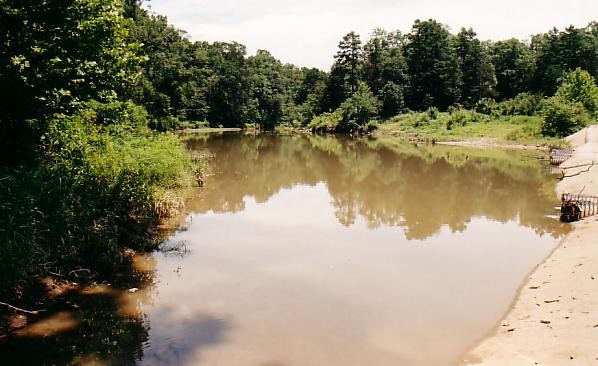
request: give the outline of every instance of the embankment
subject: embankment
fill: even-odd
[[[573,224],[575,228],[560,244],[546,260],[533,271],[522,287],[512,307],[492,335],[485,339],[466,355],[463,360],[464,365],[500,366],[537,365],[598,365],[598,217],[594,216]],[[567,138],[575,150],[574,156],[563,164],[564,177],[557,187],[557,193],[568,192],[598,195],[598,125],[594,125]]]

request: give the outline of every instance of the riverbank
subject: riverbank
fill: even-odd
[[[416,142],[430,142],[463,146],[480,147],[500,147],[533,149],[537,148],[562,147],[568,144],[561,138],[544,136],[541,131],[543,120],[540,116],[493,116],[466,110],[462,110],[454,113],[442,112],[413,112],[399,115],[379,124],[373,135],[379,137],[394,137]]]
[[[574,224],[575,230],[567,235],[549,257],[532,272],[522,287],[512,307],[492,334],[478,345],[465,356],[462,363],[468,365],[496,366],[501,365],[598,365],[598,269],[598,220],[594,215]],[[598,195],[598,167],[593,167],[592,162],[598,162],[598,126],[594,125],[566,138],[575,150],[574,156],[562,164],[565,178],[557,185],[557,193],[570,192]]]

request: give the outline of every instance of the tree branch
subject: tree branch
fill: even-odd
[[[44,311],[46,310],[31,311],[19,308],[15,306],[2,302],[0,302],[0,306],[4,306],[13,311],[30,315],[39,315],[39,313]]]

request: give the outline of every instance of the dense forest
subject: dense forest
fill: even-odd
[[[152,14],[138,0],[34,0],[27,2],[5,0],[0,3],[0,245],[0,291],[13,292],[13,285],[35,273],[61,273],[77,267],[109,272],[115,263],[123,260],[122,247],[141,248],[153,242],[146,229],[182,203],[171,190],[194,183],[199,171],[177,137],[164,131],[201,126],[252,127],[268,130],[281,126],[301,127],[332,132],[373,130],[379,121],[417,111],[433,115],[469,109],[482,114],[541,114],[546,135],[564,135],[595,119],[598,109],[598,24],[593,22],[584,28],[571,27],[533,36],[529,44],[516,39],[495,42],[481,41],[472,29],[462,29],[456,36],[436,20],[416,21],[409,33],[376,29],[364,43],[354,31],[341,38],[331,71],[285,65],[263,49],[248,57],[245,46],[238,43],[191,41],[184,32],[173,27],[164,16]]]
[[[473,29],[461,29],[457,35],[451,34],[446,26],[435,20],[416,21],[408,34],[376,28],[365,43],[356,32],[349,32],[340,40],[331,70],[327,72],[314,68],[301,68],[280,62],[267,51],[259,50],[255,55],[247,56],[245,47],[237,43],[191,41],[179,30],[170,25],[165,17],[151,14],[135,2],[128,2],[126,14],[132,21],[129,41],[141,44],[140,53],[152,61],[144,63],[142,80],[132,97],[135,102],[146,107],[152,119],[153,127],[162,130],[177,127],[208,126],[243,127],[248,124],[257,124],[266,130],[280,125],[291,126],[329,127],[333,130],[349,130],[366,125],[372,120],[385,119],[410,111],[423,111],[433,108],[443,111],[456,108],[465,108],[485,112],[495,107],[496,102],[514,100],[515,109],[506,113],[535,113],[541,97],[552,97],[571,71],[578,69],[572,89],[590,89],[582,96],[570,95],[551,102],[557,108],[583,115],[586,108],[590,116],[596,112],[595,80],[598,76],[598,24],[593,22],[584,28],[569,27],[561,31],[553,29],[546,33],[532,36],[530,44],[516,39],[493,42],[480,40]],[[548,134],[566,133],[567,127],[564,131],[546,129]],[[584,103],[584,108],[577,108],[576,102]],[[574,125],[581,123],[577,121],[564,121]]]

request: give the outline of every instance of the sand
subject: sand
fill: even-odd
[[[503,366],[534,365],[598,365],[598,215],[573,224],[575,228],[560,244],[547,259],[534,270],[522,287],[510,310],[492,334],[473,349],[462,360],[463,365]],[[594,125],[567,138],[576,152],[574,156],[563,164],[565,178],[557,185],[557,194],[569,192],[598,195],[598,126]]]

